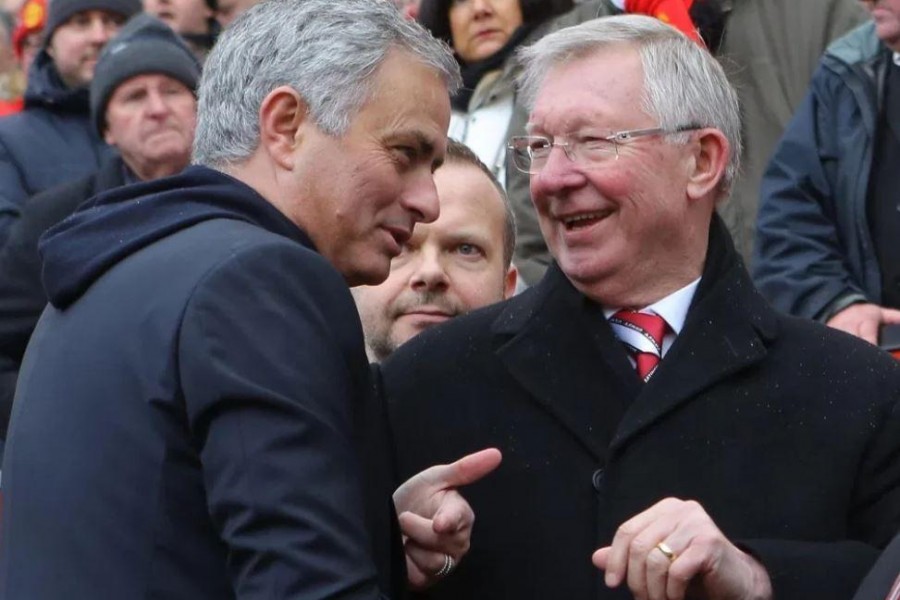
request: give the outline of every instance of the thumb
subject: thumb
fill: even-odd
[[[593,553],[592,558],[593,563],[598,569],[605,570],[607,566],[611,549],[610,547],[605,547],[599,549]]]

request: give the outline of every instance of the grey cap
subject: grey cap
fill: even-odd
[[[179,81],[192,91],[196,91],[201,71],[201,64],[188,47],[170,27],[158,19],[146,14],[139,14],[130,20],[106,46],[98,58],[90,88],[91,119],[99,133],[103,135],[105,127],[105,111],[110,98],[117,87],[130,78],[145,74],[163,74]]]
[[[43,32],[44,47],[47,46],[55,30],[76,13],[91,10],[102,10],[117,14],[127,19],[141,12],[142,8],[141,0],[50,0],[47,9],[47,20]]]

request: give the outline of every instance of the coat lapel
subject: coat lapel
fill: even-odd
[[[685,326],[656,372],[622,420],[612,443],[613,450],[618,449],[643,430],[707,389],[763,359],[777,329],[777,317],[753,286],[724,229],[717,217],[712,224],[708,257],[701,284],[693,301]]]
[[[529,394],[532,399],[540,405],[600,461],[606,457],[608,444],[627,405],[640,391],[641,385],[633,371],[622,346],[615,340],[599,306],[589,301],[574,289],[557,266],[553,265],[539,285],[510,304],[494,323],[493,332],[497,341],[496,353],[511,375]]]

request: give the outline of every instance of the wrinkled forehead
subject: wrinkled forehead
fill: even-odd
[[[565,133],[588,128],[615,129],[623,125],[637,123],[647,117],[644,107],[644,73],[640,55],[634,46],[616,45],[595,50],[589,54],[557,63],[549,69],[538,87],[527,127],[529,133]]]

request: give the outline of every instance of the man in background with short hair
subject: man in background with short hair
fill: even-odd
[[[398,347],[422,331],[457,316],[512,296],[515,290],[517,273],[511,262],[515,239],[514,217],[503,190],[496,178],[468,147],[450,139],[444,163],[434,174],[441,214],[436,221],[417,225],[399,256],[391,260],[391,271],[386,281],[376,286],[359,286],[351,289],[362,320],[369,359],[374,362],[383,361]]]
[[[0,246],[4,243],[12,222],[17,218],[21,207],[32,195],[56,185],[87,175],[97,170],[110,150],[90,122],[89,94],[88,90],[100,52],[127,19],[141,10],[140,0],[53,0],[49,3],[43,46],[29,71],[24,110],[20,113],[0,120]]]
[[[200,75],[200,65],[189,49],[166,24],[145,13],[130,20],[100,55],[91,88],[92,122],[97,131],[118,153],[106,159],[97,173],[50,189],[32,198],[22,209],[22,217],[12,227],[8,241],[0,250],[0,439],[5,439],[18,371],[27,343],[48,299],[40,281],[41,261],[38,251],[38,239],[43,232],[65,218],[89,198],[129,183],[148,181],[176,174],[189,164],[196,120],[196,88]]]

